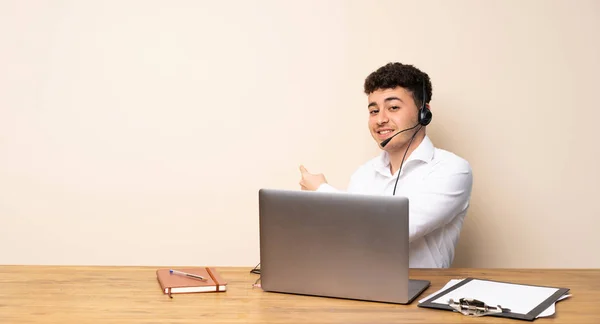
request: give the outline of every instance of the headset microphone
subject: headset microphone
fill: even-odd
[[[408,128],[398,132],[392,136],[386,139],[380,143],[380,145],[382,148],[386,146],[395,136],[400,134],[406,131],[411,130],[417,127],[420,124],[416,124],[416,125],[410,128]]]

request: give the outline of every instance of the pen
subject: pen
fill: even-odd
[[[169,269],[170,274],[174,274],[184,276],[203,281],[207,281],[208,280],[199,275],[193,274],[175,270]]]

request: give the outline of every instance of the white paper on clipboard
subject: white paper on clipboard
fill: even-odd
[[[520,286],[520,288],[527,288],[527,293],[521,298],[521,302],[525,301],[520,307],[514,308],[507,305],[512,304],[517,304],[518,300],[507,294],[507,292],[518,293],[518,291],[523,292],[523,289],[514,289],[517,287],[508,287],[503,285],[512,285],[503,283],[495,283],[503,286],[509,290],[504,290],[504,294],[498,298],[499,295],[493,290],[489,291],[490,285],[483,285],[476,283],[476,285],[469,287],[469,290],[465,290],[459,291],[458,295],[466,293],[474,293],[483,297],[476,297],[469,295],[469,298],[474,298],[483,301],[488,305],[493,306],[500,305],[506,308],[510,308],[511,312],[525,314],[520,312],[529,308],[528,312],[544,300],[556,292],[559,289],[551,288],[514,285],[511,286]],[[419,300],[419,303],[426,301],[437,294],[459,283],[465,279],[452,279],[441,289],[432,293],[425,297]],[[456,292],[465,286],[463,286],[450,293],[443,296],[432,302],[447,304],[448,299],[452,298],[458,300],[464,296],[456,297]],[[555,314],[555,302],[537,316],[537,318],[551,316]],[[493,300],[500,300],[504,297],[504,301],[509,300],[509,303],[499,303],[489,302],[485,299],[492,295],[494,296]],[[564,294],[557,301],[565,299],[571,296],[570,294]],[[468,285],[479,280],[473,279]],[[540,290],[535,289],[529,290],[532,288],[544,288]],[[489,281],[479,281],[481,282],[490,283]],[[539,303],[534,303],[535,299]]]

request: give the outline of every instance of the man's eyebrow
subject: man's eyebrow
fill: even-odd
[[[389,97],[384,100],[386,102],[395,100],[399,100],[400,102],[404,102],[398,97]],[[371,106],[376,106],[378,105],[374,102],[372,102],[368,104],[368,108],[373,107]]]
[[[384,100],[385,101],[388,102],[386,101],[398,100],[402,102],[404,102],[398,97],[389,97]]]

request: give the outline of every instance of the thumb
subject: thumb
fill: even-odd
[[[307,169],[302,165],[300,165],[299,170],[300,168],[300,172],[304,174],[304,173],[308,173]]]

